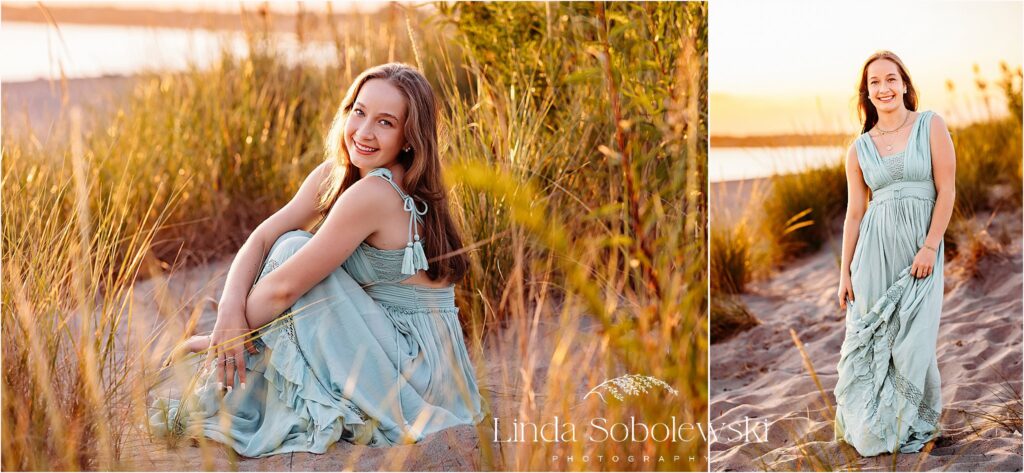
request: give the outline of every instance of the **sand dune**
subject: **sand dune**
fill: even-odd
[[[112,113],[119,102],[117,98],[130,91],[136,82],[136,77],[115,75],[95,78],[76,78],[67,80],[65,90],[59,78],[54,80],[37,80],[21,82],[4,82],[0,88],[3,106],[4,132],[16,135],[25,135],[31,132],[44,142],[52,136],[62,134],[54,127],[67,126],[67,112],[75,107],[80,107],[86,113],[93,111],[102,115]],[[102,121],[85,121],[84,126],[94,126]],[[64,103],[65,91],[67,101]]]
[[[809,374],[788,330],[794,329],[803,343],[823,386],[828,405],[835,406],[833,391],[837,378],[836,367],[844,334],[844,317],[835,300],[840,244],[838,239],[817,254],[794,263],[766,281],[754,283],[741,299],[763,324],[711,348],[711,385],[710,418],[714,426],[744,421],[744,417],[770,422],[766,441],[748,437],[749,443],[722,437],[710,446],[713,471],[809,469],[807,456],[839,469],[889,470],[1022,471],[1022,433],[987,426],[971,411],[997,412],[1008,396],[1006,388],[1016,389],[1019,404],[1022,379],[1022,259],[1021,212],[999,214],[992,226],[994,232],[1004,232],[1008,241],[999,253],[981,259],[976,278],[967,275],[962,261],[947,261],[945,296],[938,343],[938,361],[942,379],[943,433],[929,454],[887,455],[862,459],[851,448],[834,441],[829,407]]]

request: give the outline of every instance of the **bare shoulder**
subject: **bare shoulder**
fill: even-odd
[[[397,193],[388,181],[379,177],[373,176],[368,176],[358,180],[344,192],[346,205],[354,205],[364,208],[374,208],[378,211],[386,211],[393,208],[401,210],[402,206],[402,202]]]
[[[846,155],[846,163],[847,167],[854,166],[859,167],[857,146],[855,141],[849,145]]]
[[[952,137],[947,124],[943,118],[938,113],[933,113],[929,125],[929,141],[932,149],[947,150],[951,152],[953,147]]]
[[[933,136],[937,133],[948,132],[948,128],[946,123],[942,116],[937,113],[932,112],[932,113],[929,125]]]

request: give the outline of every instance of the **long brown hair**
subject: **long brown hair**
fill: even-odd
[[[438,149],[438,110],[434,92],[428,81],[420,71],[408,64],[393,62],[372,67],[362,72],[350,86],[335,115],[325,143],[325,158],[334,163],[333,171],[322,187],[317,209],[324,218],[342,193],[361,178],[359,169],[353,165],[344,142],[345,123],[362,86],[371,79],[383,79],[400,90],[406,99],[408,114],[402,131],[412,150],[399,152],[398,161],[405,171],[401,185],[404,191],[415,199],[426,202],[429,206],[420,230],[425,253],[430,263],[427,273],[432,280],[446,279],[453,283],[461,279],[468,269],[468,258],[462,253],[434,261],[439,257],[463,248],[462,238],[450,213],[446,187],[443,182]]]
[[[861,133],[867,133],[878,121],[878,112],[870,100],[867,79],[867,70],[870,64],[879,59],[886,59],[892,61],[897,67],[903,81],[907,87],[907,91],[903,96],[904,105],[908,110],[916,111],[918,99],[916,91],[906,67],[895,53],[885,50],[874,52],[865,62],[862,69],[859,87],[858,108],[859,116],[863,124]]]

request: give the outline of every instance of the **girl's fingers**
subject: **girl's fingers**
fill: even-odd
[[[854,296],[851,288],[848,287],[844,288],[839,297],[840,301],[840,309],[846,309],[849,302],[854,301]]]
[[[246,371],[245,350],[239,350],[236,358],[237,362],[237,371],[240,383],[240,387],[244,389],[246,380]]]
[[[234,351],[229,351],[225,353],[224,384],[229,393],[233,389],[234,381],[238,359],[237,358]]]

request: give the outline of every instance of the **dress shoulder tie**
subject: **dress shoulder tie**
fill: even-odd
[[[410,213],[407,245],[404,251],[401,274],[412,275],[420,269],[427,270],[429,267],[418,231],[418,220],[422,220],[422,216],[428,212],[428,206],[426,202],[422,202],[422,209],[420,209],[413,197],[405,194],[392,179],[392,173],[386,168],[376,168],[368,172],[368,176],[377,176],[386,180],[398,192],[404,203],[403,209]]]

